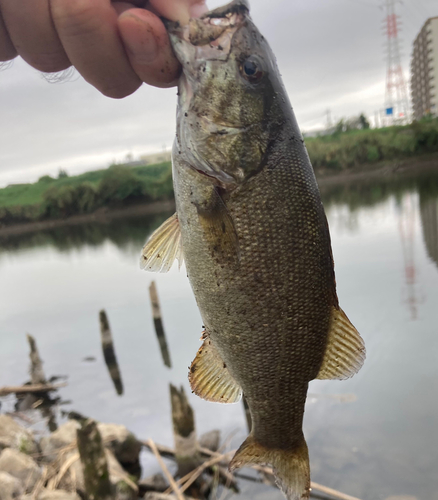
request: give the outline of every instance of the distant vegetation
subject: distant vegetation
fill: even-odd
[[[124,165],[114,165],[105,170],[94,171],[77,176],[69,177],[65,171],[61,170],[57,179],[47,176],[41,177],[37,183],[12,185],[0,190],[0,226],[22,222],[68,217],[74,215],[91,213],[103,207],[117,208],[132,204],[172,199],[173,195],[170,161],[162,164],[138,167],[131,167]],[[384,162],[414,158],[425,154],[438,153],[438,119],[427,119],[404,126],[396,126],[378,129],[370,129],[365,117],[361,116],[355,121],[356,125],[351,121],[340,121],[334,134],[306,139],[306,145],[316,173],[337,173],[360,167],[372,166]]]
[[[396,160],[409,159],[423,154],[438,153],[438,119],[429,118],[404,126],[395,126],[377,129],[363,128],[354,130],[348,128],[348,122],[340,121],[334,134],[306,139],[306,144],[315,172],[339,172],[361,166]]]
[[[0,190],[0,224],[6,225],[18,222],[25,222],[55,218],[62,218],[74,215],[91,213],[103,207],[117,208],[135,203],[167,200],[173,198],[173,192],[170,162],[160,164],[133,168],[122,165],[114,165],[105,170],[94,171],[77,176],[69,177],[63,170],[57,179],[47,176],[41,177],[37,183],[12,185]]]

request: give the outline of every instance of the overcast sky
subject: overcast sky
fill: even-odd
[[[128,153],[139,155],[171,147],[175,126],[176,88],[165,90],[143,86],[133,95],[121,100],[113,100],[103,96],[76,74],[63,83],[49,84],[38,72],[16,58],[12,66],[0,72],[0,186],[21,182],[32,182],[46,174],[56,175],[60,167],[73,174],[107,166],[114,160],[123,160]],[[253,18],[261,31],[268,39],[277,57],[287,90],[302,130],[310,130],[324,127],[326,120],[326,110],[330,109],[334,120],[364,112],[373,118],[376,111],[384,107],[385,78],[384,39],[381,29],[385,13],[379,6],[384,0],[250,0]],[[403,23],[402,41],[403,55],[402,63],[407,80],[412,43],[427,18],[438,15],[438,0],[405,0],[397,8]],[[209,6],[213,8],[226,3],[220,0],[209,0]]]

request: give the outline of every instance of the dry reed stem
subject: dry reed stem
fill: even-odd
[[[336,490],[319,484],[312,481],[311,484],[311,489],[321,492],[341,500],[360,500],[359,498],[348,495]],[[211,459],[200,466],[191,473],[182,478],[178,482],[179,485],[187,481],[181,489],[181,491],[185,491],[188,486],[193,483],[203,470],[211,465]],[[205,448],[200,448],[201,453],[210,456],[215,457],[215,460],[220,461],[224,459],[227,455],[234,454],[236,450],[231,451],[225,454],[218,453]],[[256,470],[273,476],[273,471],[271,467],[269,467],[252,464],[250,467]],[[202,470],[195,478],[188,483],[187,479],[196,473],[201,467]]]
[[[147,442],[149,446],[154,454],[162,470],[169,482],[175,494],[179,500],[184,500],[184,497],[174,479],[170,473],[159,452],[158,451],[156,446],[153,440],[149,439]]]
[[[181,490],[183,492],[202,474],[205,469],[220,462],[225,459],[228,455],[236,453],[234,449],[234,451],[223,454],[216,454],[219,455],[205,462],[199,466],[191,472],[182,478],[177,482],[178,485],[182,485]],[[169,488],[163,493],[170,493]],[[214,451],[210,453],[215,453]]]

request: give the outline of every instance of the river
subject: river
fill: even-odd
[[[322,192],[331,231],[340,304],[365,339],[368,359],[360,373],[349,381],[312,381],[305,414],[305,432],[310,451],[312,480],[366,500],[385,499],[396,496],[412,496],[419,500],[438,500],[438,172],[392,180],[353,183],[323,187]],[[218,428],[224,437],[235,431],[232,445],[238,445],[248,433],[242,405],[217,405],[205,402],[190,393],[186,371],[199,346],[202,323],[184,270],[174,266],[168,274],[152,275],[139,270],[140,250],[149,233],[170,214],[119,220],[108,224],[90,224],[0,239],[0,386],[21,384],[28,379],[28,349],[25,333],[35,336],[47,375],[68,375],[68,385],[58,391],[62,402],[54,407],[55,417],[62,422],[62,411],[76,411],[101,421],[122,423],[140,437],[173,446],[168,383],[183,386],[195,411],[198,434]],[[111,326],[120,374],[118,392],[110,377],[101,350],[98,313],[105,308]],[[154,328],[148,289],[152,280],[156,280],[172,368],[164,366]],[[241,499],[280,500],[283,495],[269,487],[242,481]],[[146,475],[159,470],[154,458],[144,452],[141,459]],[[0,411],[12,410],[12,398],[3,398]]]

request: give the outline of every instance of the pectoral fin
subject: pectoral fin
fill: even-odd
[[[240,259],[238,235],[237,235],[233,220],[228,210],[217,189],[213,187],[210,199],[206,200],[205,204],[198,204],[197,207],[199,222],[204,230],[211,252],[220,259],[225,259],[235,261]]]
[[[332,312],[331,325],[329,333],[327,346],[322,365],[318,374],[317,379],[333,379],[342,380],[350,378],[358,372],[364,363],[366,352],[363,340],[356,329],[342,310],[333,308]]]
[[[207,401],[223,403],[235,403],[241,400],[242,395],[242,391],[239,385],[231,375],[228,370],[218,351],[207,335],[192,364],[189,373],[189,379],[193,392]]]
[[[165,273],[169,271],[173,264],[176,258],[179,262],[179,268],[183,264],[183,259],[180,228],[177,215],[176,213],[168,219],[150,236],[143,249],[140,262],[140,267],[148,271]]]

